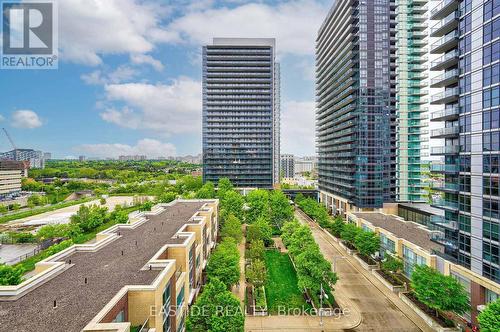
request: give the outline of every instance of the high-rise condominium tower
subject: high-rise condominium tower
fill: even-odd
[[[395,160],[396,156],[395,90],[395,49],[396,17],[394,0],[369,0],[367,1],[336,1],[320,29],[316,41],[316,84],[317,106],[316,120],[319,182],[322,201],[335,212],[342,212],[354,208],[381,208],[384,202],[395,200],[396,174]]]
[[[469,0],[463,1],[444,0],[438,3],[431,11],[431,36],[438,38],[430,47],[430,52],[440,56],[431,65],[431,70],[439,72],[432,82],[439,82],[443,90],[431,96],[431,104],[440,105],[441,109],[431,115],[431,120],[443,122],[443,128],[432,131],[431,137],[445,139],[445,145],[433,148],[431,154],[445,157],[445,164],[440,170],[444,175],[444,185],[440,188],[444,197],[433,204],[445,210],[445,216],[435,221],[442,231],[441,242],[445,245],[448,256],[478,274],[500,283],[500,188],[499,184],[500,136],[500,68],[500,1]],[[473,289],[472,306],[474,310],[474,301],[481,296],[477,289]]]
[[[427,193],[424,189],[424,174],[422,158],[428,156],[428,100],[427,96],[428,92],[428,59],[427,54],[428,26],[427,22],[428,10],[427,0],[396,0],[397,24],[397,58],[397,108],[397,198],[398,202],[427,202]]]
[[[270,188],[279,183],[280,163],[280,139],[279,135],[280,105],[280,79],[279,66],[275,61],[275,40],[255,38],[213,38],[213,45],[203,46],[203,180],[217,182],[220,177],[228,177],[236,187],[249,187]]]

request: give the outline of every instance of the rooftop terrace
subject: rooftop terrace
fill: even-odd
[[[389,215],[377,212],[356,212],[352,214],[359,218],[366,220],[374,226],[379,227],[394,234],[396,237],[401,238],[417,245],[423,249],[431,252],[432,250],[443,251],[443,246],[431,240],[431,232],[424,227],[416,223],[410,221],[406,221],[399,217],[393,215]]]
[[[0,301],[0,330],[21,332],[44,331],[81,331],[117,293],[125,285],[142,285],[151,284],[161,271],[155,270],[141,270],[150,259],[166,244],[174,244],[184,242],[183,238],[172,238],[185,223],[206,203],[199,201],[187,202],[178,202],[156,215],[147,215],[148,220],[134,229],[120,229],[118,238],[95,252],[77,252],[64,257],[66,264],[66,270],[15,301]],[[53,308],[56,300],[57,307]]]

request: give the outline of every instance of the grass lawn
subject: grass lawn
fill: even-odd
[[[283,254],[274,250],[267,250],[265,253],[265,261],[267,269],[267,281],[265,285],[265,290],[269,314],[274,314],[278,313],[279,307],[288,309],[297,308],[305,308],[310,310],[311,306],[305,302],[302,294],[297,285],[297,276],[289,257],[287,254]]]

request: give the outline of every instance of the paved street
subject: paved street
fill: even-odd
[[[318,227],[312,225],[301,215],[296,213],[297,218],[302,222],[310,225],[314,237],[325,257],[333,263],[335,259],[334,268],[339,276],[339,281],[336,286],[335,294],[339,297],[345,297],[349,299],[354,307],[353,309],[361,314],[362,318],[362,323],[354,330],[359,331],[432,331],[421,318],[416,315],[413,311],[400,300],[398,296],[389,290],[384,286],[367,271],[363,269],[359,263],[352,257],[347,255],[339,245],[331,237]]]

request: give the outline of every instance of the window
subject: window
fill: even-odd
[[[471,160],[470,156],[460,156],[460,172],[470,172],[471,170]]]
[[[483,15],[484,21],[490,20],[490,19],[494,17],[500,13],[500,0],[490,0],[485,2],[483,9]]]
[[[464,133],[472,131],[471,130],[471,116],[469,115],[465,115],[467,116],[461,116],[459,120],[459,127],[460,133]]]
[[[487,108],[499,106],[500,94],[500,87],[496,86],[498,87],[494,87],[487,89],[483,90],[483,108]]]
[[[487,260],[489,262],[496,264],[500,264],[499,253],[499,248],[497,245],[491,244],[487,242],[483,242],[483,259]]]
[[[459,234],[459,249],[468,253],[470,253],[471,249],[470,240],[470,236],[468,235],[463,234]]]
[[[498,63],[497,63],[491,66],[483,68],[483,85],[486,86],[493,85],[497,83],[499,83],[500,73],[500,64]],[[469,92],[470,90],[470,80],[469,82]]]
[[[162,309],[163,317],[163,331],[165,332],[169,332],[171,328],[171,319],[170,315],[171,299],[171,290],[170,281],[166,286],[163,292],[163,311]]]
[[[469,34],[462,38],[459,42],[459,54],[462,55],[471,51],[471,34]]]
[[[122,309],[113,320],[112,322],[115,323],[120,323],[125,322],[125,311]]]
[[[496,267],[491,266],[490,264],[484,263],[483,264],[483,275],[492,280],[498,282],[500,282],[500,269]]]
[[[177,307],[181,307],[183,303],[184,300],[185,286],[183,286],[180,291],[178,295],[177,296],[177,300],[176,298],[177,302],[175,303],[177,303]]]
[[[459,229],[462,231],[469,233],[471,232],[471,220],[470,216],[463,215],[459,215]]]
[[[483,193],[486,195],[498,196],[499,194],[499,178],[497,177],[492,177],[484,176],[483,179]]]
[[[497,18],[493,20],[483,25],[483,43],[487,43],[499,37],[500,37],[500,18]]]
[[[470,214],[471,208],[471,201],[470,196],[466,195],[459,195],[458,200],[459,205],[459,209],[464,212],[469,212]]]
[[[500,159],[500,155],[494,154],[490,154],[492,155],[484,155],[483,158],[483,172],[488,173],[493,173],[498,174],[500,171],[500,165],[499,163]]]
[[[500,228],[498,223],[486,220],[484,220],[483,223],[483,235],[484,239],[496,241],[498,242],[500,239],[500,233],[499,235]]]
[[[495,219],[496,219],[500,218],[499,211],[499,200],[497,199],[493,199],[483,198],[483,216],[489,217]]]
[[[404,270],[405,274],[409,277],[413,271],[414,266],[417,265],[426,265],[426,259],[423,257],[417,254],[411,249],[403,245],[403,254]]]
[[[483,111],[483,128],[484,130],[500,128],[500,109],[494,109],[492,110],[487,110]]]
[[[489,132],[483,133],[483,151],[499,151],[500,149],[500,134],[499,130],[494,132]]]

